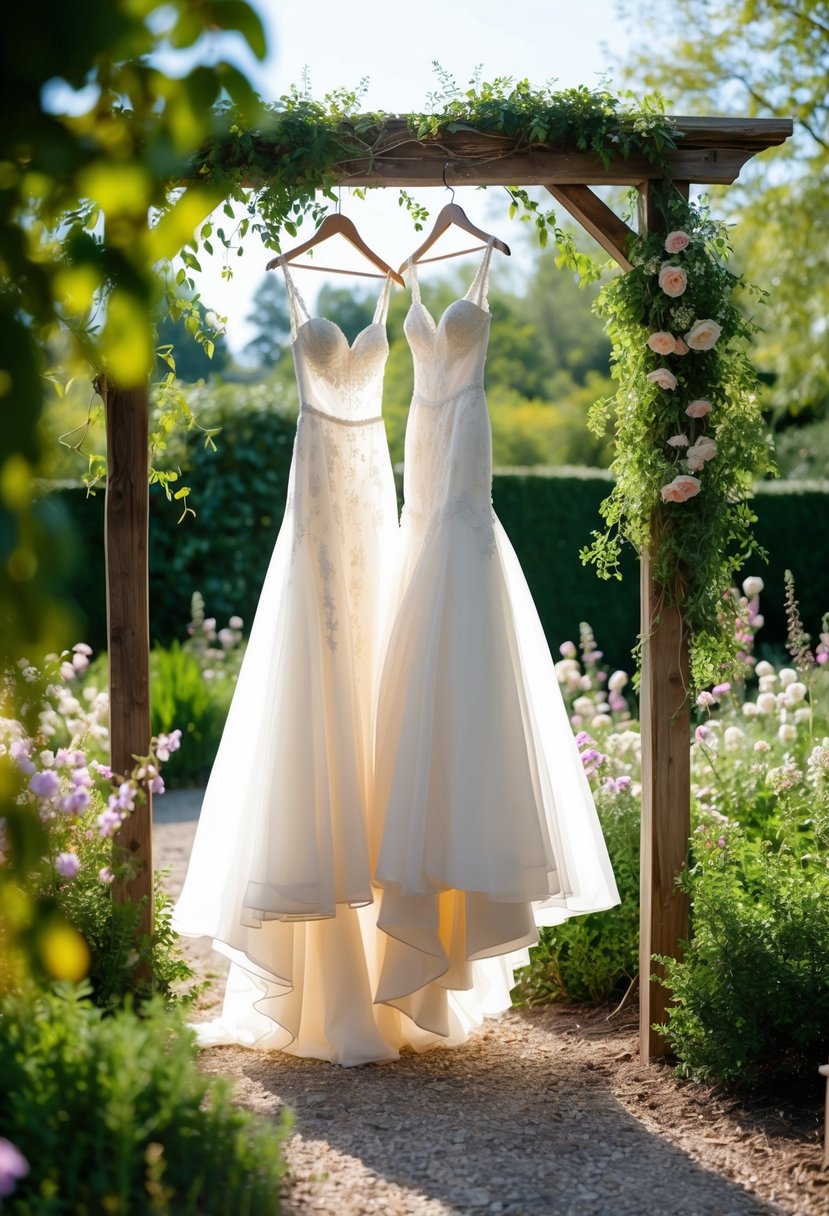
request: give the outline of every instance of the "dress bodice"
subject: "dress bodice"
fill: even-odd
[[[385,322],[388,305],[390,278],[386,279],[372,322],[350,343],[338,325],[325,317],[312,317],[283,263],[290,305],[294,358],[301,412],[316,414],[343,423],[363,423],[379,421],[378,404],[381,398],[384,372],[389,350]]]
[[[485,297],[492,246],[491,241],[467,295],[451,303],[436,323],[422,302],[414,264],[408,266],[413,298],[404,328],[413,355],[414,391],[406,433],[404,473],[405,515],[409,525],[427,531],[445,512],[466,517],[483,531],[486,547],[491,541],[491,432],[484,391],[484,368],[491,320]]]

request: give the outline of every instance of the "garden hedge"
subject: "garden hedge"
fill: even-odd
[[[194,444],[187,478],[197,515],[177,525],[178,504],[167,502],[159,487],[152,488],[150,516],[150,592],[152,640],[165,644],[185,635],[193,590],[203,593],[207,613],[224,624],[233,613],[250,623],[283,511],[295,426],[290,418],[265,411],[243,416],[235,429],[235,441],[210,454]],[[634,554],[627,551],[623,581],[604,582],[580,562],[579,552],[598,523],[598,506],[609,490],[609,474],[599,469],[532,469],[497,470],[492,493],[496,510],[517,551],[552,647],[569,637],[577,641],[579,621],[589,621],[609,664],[631,668],[630,654],[638,633],[638,575]],[[829,602],[829,481],[760,483],[753,503],[758,517],[755,533],[769,555],[768,565],[756,558],[745,573],[761,574],[767,587],[762,599],[765,624],[758,637],[758,648],[780,652],[785,645],[784,569],[792,569],[805,626],[816,636]],[[79,635],[98,651],[105,648],[105,601],[103,571],[103,492],[88,499],[82,489],[62,486],[44,496],[39,515],[49,533],[63,538],[55,554],[79,617]]]

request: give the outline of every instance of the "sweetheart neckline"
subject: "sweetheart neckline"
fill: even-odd
[[[437,334],[446,316],[452,307],[460,303],[468,304],[479,313],[491,319],[492,314],[490,310],[481,306],[464,296],[452,301],[443,311],[438,321],[435,320],[433,315],[421,299],[411,301],[409,312],[418,305],[430,323],[433,334]]]
[[[297,328],[294,342],[298,339],[301,332],[309,325],[315,322],[323,322],[331,327],[343,341],[347,350],[352,353],[360,339],[368,332],[375,328],[380,328],[387,339],[387,330],[385,321],[373,321],[359,331],[351,343],[341,327],[335,322],[323,316],[313,316],[305,319]]]

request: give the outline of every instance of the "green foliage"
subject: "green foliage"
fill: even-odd
[[[65,987],[53,994],[26,992],[0,1001],[0,1134],[16,1145],[29,1163],[29,1171],[7,1203],[9,1216],[70,1216],[75,1213],[129,1212],[133,1216],[278,1216],[287,1117],[271,1126],[236,1108],[227,1083],[204,1075],[196,1066],[192,1033],[156,999],[145,1007],[140,1018],[128,1008],[106,1018],[85,999],[85,989]]]
[[[169,647],[153,647],[150,660],[152,723],[153,733],[166,732],[180,726],[183,736],[181,749],[169,763],[167,774],[170,786],[195,785],[206,780],[217,750],[232,693],[233,685],[224,681],[211,684],[204,680],[202,668],[196,657],[174,640]]]
[[[555,927],[540,929],[540,943],[531,950],[531,964],[520,973],[513,997],[517,1005],[534,1005],[556,1000],[603,1003],[613,997],[620,997],[637,973],[639,940],[639,852],[640,818],[639,799],[628,792],[597,795],[597,806],[601,825],[622,902],[613,908],[586,916],[576,916]]]
[[[671,112],[740,114],[794,119],[794,136],[781,147],[767,151],[748,164],[735,185],[711,190],[719,213],[737,222],[734,234],[736,260],[751,280],[770,292],[761,331],[755,338],[752,355],[763,376],[762,401],[777,414],[800,413],[824,417],[829,409],[829,346],[825,339],[825,319],[829,311],[829,243],[826,224],[825,183],[829,160],[826,99],[829,94],[829,6],[825,0],[740,0],[720,7],[701,0],[677,0],[667,24],[662,4],[638,2],[624,6],[643,33],[626,74],[637,86],[660,89]]]
[[[682,962],[666,961],[667,979],[674,1003],[668,1011],[667,1039],[680,1059],[679,1072],[697,1078],[713,1077],[751,1087],[772,1081],[816,1085],[815,1066],[829,1054],[829,885],[826,840],[818,843],[810,832],[792,824],[781,844],[752,841],[736,827],[729,828],[724,847],[717,847],[710,838],[698,838],[694,864],[682,882],[694,900],[693,935]],[[713,824],[712,835],[721,829]]]
[[[756,520],[748,501],[754,479],[770,467],[768,440],[757,400],[757,381],[745,348],[755,329],[733,301],[737,280],[725,264],[729,249],[724,228],[711,220],[704,206],[666,191],[661,196],[664,213],[663,231],[638,238],[631,255],[635,267],[606,286],[597,305],[608,324],[613,344],[613,371],[619,384],[615,402],[615,485],[600,509],[607,526],[582,553],[604,579],[620,577],[618,562],[622,537],[640,551],[651,546],[653,576],[671,602],[680,602],[690,636],[692,679],[697,689],[716,682],[733,668],[736,652],[726,593],[736,573],[759,547],[750,527]],[[688,341],[685,351],[658,355],[647,343],[658,337]],[[659,284],[664,267],[686,276],[687,283],[671,294]],[[701,321],[717,326],[712,343],[696,347],[692,329]],[[665,232],[684,233],[688,246],[675,253],[665,253]],[[592,413],[591,424],[601,434],[607,422],[608,402],[598,402]],[[670,492],[680,477],[691,487],[686,498],[671,501]],[[696,463],[691,462],[699,444],[715,442]],[[699,403],[710,412],[697,419],[686,412]],[[670,379],[664,387],[648,378],[662,374]]]

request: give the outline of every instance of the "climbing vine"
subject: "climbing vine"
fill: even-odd
[[[666,602],[680,602],[691,642],[692,680],[698,689],[731,676],[740,647],[736,625],[740,603],[731,590],[734,574],[759,547],[750,530],[756,519],[750,505],[752,482],[771,467],[770,448],[759,404],[757,378],[748,355],[748,343],[758,327],[735,302],[738,285],[756,300],[764,294],[735,275],[726,264],[731,250],[725,227],[710,217],[705,201],[689,202],[668,186],[661,198],[663,231],[639,236],[630,252],[634,268],[607,284],[596,303],[613,343],[613,371],[619,387],[615,398],[595,403],[588,424],[601,434],[613,413],[615,430],[614,488],[600,509],[606,524],[581,555],[605,578],[618,577],[622,543],[651,548],[653,577],[663,590]]]

